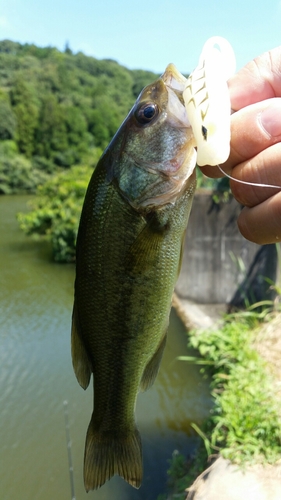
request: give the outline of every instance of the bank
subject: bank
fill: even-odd
[[[209,465],[188,488],[187,500],[248,500],[254,498],[258,500],[280,500],[281,496],[281,368],[280,364],[281,354],[281,313],[277,311],[267,315],[259,326],[253,329],[253,333],[251,345],[252,348],[265,363],[260,365],[262,381],[259,393],[260,401],[257,400],[257,407],[253,407],[250,415],[253,420],[257,417],[264,420],[264,434],[259,437],[264,443],[267,439],[272,448],[276,447],[277,456],[269,458],[271,450],[263,450],[262,454],[258,453],[246,454],[241,463],[237,465],[236,460],[239,456],[239,447],[237,451],[237,456],[233,455],[231,460],[223,457],[225,449],[215,457],[211,457]],[[249,434],[241,435],[241,446],[244,452],[248,449],[249,443],[253,446],[258,446],[253,437],[253,431]],[[271,418],[277,418],[276,422],[279,426],[279,433],[275,435],[275,441],[270,442],[273,437],[268,435],[272,433]],[[262,396],[262,391],[267,387],[263,380],[267,380],[269,389],[267,394]],[[261,408],[264,403],[268,403],[262,416]],[[240,402],[237,397],[238,411],[242,410]],[[269,451],[269,455],[265,451]]]
[[[231,197],[227,202],[214,205],[211,193],[205,192],[197,193],[186,236],[182,270],[177,285],[173,305],[188,331],[187,342],[198,349],[199,360],[189,358],[184,362],[198,362],[212,377],[211,387],[215,406],[206,422],[198,431],[202,438],[202,445],[192,463],[176,455],[172,458],[168,474],[170,489],[168,498],[195,500],[250,500],[281,500],[281,370],[280,366],[281,350],[281,320],[278,284],[279,278],[278,249],[276,245],[259,246],[247,241],[240,235],[236,223],[241,208]],[[236,343],[240,344],[240,349],[235,353]],[[241,333],[246,324],[245,337]],[[226,410],[226,403],[231,406]],[[184,492],[186,485],[189,491]]]

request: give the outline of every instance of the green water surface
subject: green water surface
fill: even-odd
[[[209,383],[201,378],[198,367],[175,361],[176,356],[186,354],[186,338],[183,325],[172,310],[167,346],[159,375],[153,387],[146,393],[139,395],[136,412],[138,425],[142,436],[144,463],[144,480],[140,490],[135,490],[117,476],[99,490],[86,494],[82,479],[84,440],[92,409],[92,388],[85,392],[80,388],[73,373],[70,354],[70,331],[73,296],[74,266],[53,264],[47,244],[33,241],[22,234],[18,227],[15,216],[17,212],[26,210],[27,196],[0,196],[0,444],[0,500],[71,500],[63,401],[67,400],[70,429],[76,500],[156,500],[158,494],[165,490],[167,461],[175,449],[187,454],[192,453],[197,444],[197,439],[191,431],[189,423],[193,421],[200,424],[207,415],[210,407]]]

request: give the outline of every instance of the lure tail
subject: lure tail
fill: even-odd
[[[86,440],[84,462],[84,482],[86,491],[96,489],[100,487],[113,476],[117,474],[135,488],[139,488],[142,480],[142,448],[140,435],[136,427],[128,431],[112,431],[100,432],[95,429],[93,415],[87,433]]]

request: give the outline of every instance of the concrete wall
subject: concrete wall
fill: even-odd
[[[228,203],[214,204],[211,192],[203,192],[195,195],[194,201],[185,239],[182,267],[176,288],[176,292],[180,297],[200,303],[230,303],[236,306],[243,305],[246,299],[253,303],[260,300],[274,298],[270,286],[264,279],[266,277],[275,282],[277,269],[277,254],[275,245],[260,246],[250,242],[243,238],[238,229],[236,221],[241,209],[240,205],[232,197]]]

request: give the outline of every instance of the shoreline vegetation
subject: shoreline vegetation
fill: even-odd
[[[281,397],[280,382],[281,328],[280,293],[273,304],[255,304],[246,310],[225,315],[223,322],[213,329],[187,332],[189,348],[195,349],[195,357],[180,357],[181,362],[195,363],[201,365],[203,375],[208,374],[211,378],[211,393],[213,400],[213,407],[208,418],[200,430],[196,425],[192,427],[202,439],[195,457],[184,457],[175,451],[169,462],[167,489],[169,493],[158,496],[158,500],[176,499],[184,500],[187,494],[185,492],[202,472],[209,467],[211,462],[220,456],[239,466],[243,470],[258,464],[262,466],[280,464],[281,454]]]
[[[70,263],[75,261],[75,250],[79,221],[85,194],[93,169],[87,165],[78,165],[72,167],[68,170],[58,174],[41,186],[37,187],[37,194],[28,204],[30,211],[26,213],[18,213],[17,218],[20,227],[26,235],[31,236],[36,239],[45,239],[51,243],[52,257],[55,262],[62,263]]]

